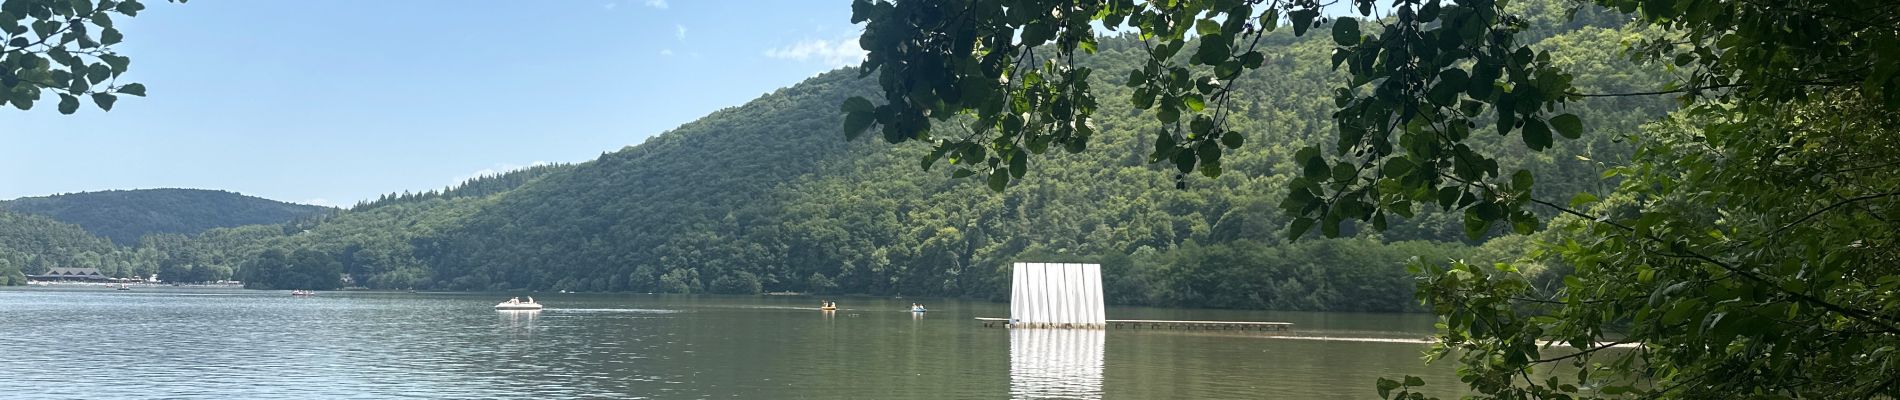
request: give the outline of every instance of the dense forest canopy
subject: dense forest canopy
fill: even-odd
[[[1009,263],[1027,260],[1079,260],[1105,263],[1113,303],[1205,307],[1383,311],[1420,310],[1402,262],[1414,255],[1440,259],[1513,255],[1522,242],[1488,245],[1465,235],[1458,214],[1428,212],[1392,220],[1383,233],[1348,225],[1355,237],[1288,244],[1283,238],[1289,218],[1275,204],[1303,168],[1294,156],[1329,131],[1327,81],[1340,75],[1313,62],[1326,59],[1331,42],[1283,33],[1271,36],[1270,60],[1235,91],[1228,126],[1260,133],[1222,158],[1237,173],[1195,180],[1177,190],[1176,170],[1147,165],[1157,124],[1152,113],[1114,102],[1100,105],[1090,151],[1037,160],[1008,193],[981,192],[984,182],[957,178],[954,171],[920,177],[914,160],[933,151],[928,146],[837,145],[836,104],[853,96],[873,95],[877,83],[849,69],[826,73],[582,164],[541,166],[482,178],[439,191],[392,194],[328,216],[284,224],[215,229],[193,236],[153,235],[119,252],[131,255],[120,273],[166,270],[160,276],[182,280],[243,278],[265,251],[315,251],[331,256],[355,283],[374,288],[752,293],[763,291],[1000,298],[1006,294]],[[1658,70],[1614,58],[1621,40],[1641,33],[1608,17],[1543,31],[1538,45],[1571,50],[1553,63],[1605,74],[1577,79],[1577,85],[1611,88],[1644,87],[1663,81]],[[1517,152],[1499,159],[1505,166],[1537,170],[1545,186],[1575,192],[1597,187],[1601,164],[1629,158],[1631,147],[1610,137],[1561,142],[1547,152]],[[1572,112],[1590,115],[1606,129],[1634,130],[1663,114],[1664,100],[1608,98],[1579,103]],[[1096,54],[1077,57],[1077,62],[1104,70],[1138,69],[1148,57],[1137,37],[1101,37]],[[1097,75],[1104,95],[1128,95],[1115,76]],[[1512,142],[1493,136],[1474,141],[1474,146],[1509,152]]]
[[[1464,385],[1483,398],[1900,398],[1900,139],[1900,4],[1885,0],[1444,0],[1349,1],[1355,15],[1330,15],[1314,0],[969,0],[913,1],[855,0],[852,21],[865,23],[863,67],[827,73],[591,161],[487,176],[441,191],[394,194],[343,211],[276,224],[201,229],[148,219],[101,232],[82,209],[75,223],[0,209],[0,285],[50,267],[96,267],[117,277],[159,273],[175,282],[242,278],[259,288],[329,288],[347,279],[368,287],[744,293],[768,291],[1000,297],[1011,260],[1103,262],[1112,303],[1313,310],[1429,310],[1444,321],[1429,359],[1456,358]],[[0,102],[26,111],[50,93],[68,115],[86,100],[108,111],[120,95],[143,96],[143,85],[116,81],[131,61],[109,49],[123,39],[111,19],[138,15],[140,1],[8,0],[0,4]],[[1382,397],[1422,399],[1422,379],[1380,379]],[[835,141],[839,130],[849,139],[872,132],[896,146]],[[1565,373],[1533,381],[1531,369],[1555,364]]]
[[[1299,61],[1342,73],[1325,79],[1329,96],[1327,143],[1308,145],[1289,158],[1300,170],[1275,197],[1289,218],[1286,236],[1297,239],[1316,228],[1324,237],[1363,235],[1353,227],[1392,232],[1392,219],[1434,209],[1457,214],[1466,235],[1477,239],[1502,227],[1532,236],[1521,258],[1507,262],[1415,259],[1407,268],[1422,279],[1417,296],[1444,320],[1429,359],[1456,358],[1462,382],[1482,398],[1900,398],[1900,232],[1900,161],[1900,4],[1883,0],[1656,0],[1530,1],[1352,0],[1353,15],[1325,16],[1322,2],[1308,0],[1052,1],[1030,0],[903,1],[855,0],[853,22],[865,22],[863,75],[876,75],[883,94],[840,101],[846,138],[876,130],[887,142],[927,144],[923,169],[943,160],[960,176],[983,176],[991,191],[1018,191],[1049,147],[1076,154],[1097,145],[1109,104],[1152,110],[1154,149],[1144,161],[1176,168],[1182,187],[1189,173],[1222,179],[1236,169],[1226,156],[1267,132],[1237,122],[1234,102],[1286,44],[1273,37],[1323,37],[1331,57]],[[1590,46],[1549,47],[1547,35],[1604,17],[1632,20],[1614,53],[1668,69],[1661,84],[1616,89],[1584,82],[1620,74],[1564,62]],[[1627,138],[1638,151],[1600,171],[1613,191],[1579,191],[1541,169],[1508,161],[1562,151],[1564,142]],[[1663,97],[1675,101],[1669,116],[1631,131],[1589,111],[1592,100]],[[1133,31],[1142,41],[1143,62],[1136,68],[1100,69],[1084,60],[1103,51],[1097,29]],[[1381,397],[1424,399],[1418,377],[1379,380]],[[1577,372],[1533,380],[1530,370],[1555,363]],[[1126,93],[1116,93],[1091,76],[1125,74]],[[1588,169],[1569,164],[1555,173],[1576,174]]]
[[[334,211],[327,207],[282,202],[224,191],[191,189],[141,189],[74,193],[0,201],[0,209],[21,213],[40,215],[79,226],[96,235],[103,236],[121,245],[133,245],[146,235],[159,233],[193,235],[215,228],[265,224],[281,224]]]

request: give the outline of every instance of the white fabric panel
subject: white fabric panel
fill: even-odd
[[[1064,301],[1068,307],[1069,318],[1063,322],[1073,322],[1073,324],[1089,324],[1089,288],[1087,288],[1087,276],[1083,271],[1083,264],[1069,264],[1062,267],[1062,271],[1069,274],[1062,278],[1062,283],[1070,289],[1070,295],[1068,301]]]
[[[1092,277],[1091,282],[1095,295],[1092,303],[1094,308],[1094,321],[1105,324],[1106,318],[1105,306],[1106,302],[1105,295],[1105,288],[1101,271],[1101,266],[1098,264],[1091,266],[1091,273]]]
[[[1031,302],[1027,297],[1025,285],[1027,284],[1027,263],[1014,263],[1012,267],[1012,286],[1010,310],[1010,314],[1009,318],[1013,320],[1019,320],[1027,316],[1024,308]]]
[[[1105,324],[1105,303],[1099,264],[1047,263],[1016,263],[1012,265],[1011,319],[1022,327],[1058,327],[1064,325],[1088,328],[1098,328]]]

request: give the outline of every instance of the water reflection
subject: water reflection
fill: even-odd
[[[1010,329],[1010,393],[1012,398],[1025,399],[1055,398],[1076,399],[1100,399],[1103,395],[1104,347],[1105,331],[1088,329]]]
[[[512,331],[517,331],[527,333],[531,333],[535,327],[535,322],[541,311],[542,310],[498,310],[497,312],[504,326]]]

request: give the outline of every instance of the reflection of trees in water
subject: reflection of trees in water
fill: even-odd
[[[1010,389],[1012,398],[1075,398],[1098,399],[1103,396],[1104,346],[1105,331],[1092,329],[1010,329]]]

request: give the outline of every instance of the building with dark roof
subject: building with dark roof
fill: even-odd
[[[95,268],[52,268],[42,274],[32,275],[27,276],[30,280],[47,281],[74,281],[107,282],[114,281],[114,279],[104,275]]]

